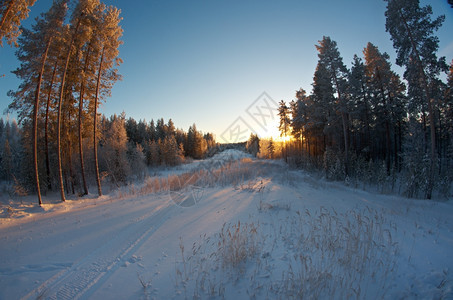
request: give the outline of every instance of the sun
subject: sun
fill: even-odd
[[[285,142],[289,142],[292,138],[291,135],[288,135],[285,137],[286,136],[280,137],[281,141]]]
[[[279,131],[277,126],[273,127],[270,127],[266,133],[267,134],[263,135],[263,138],[271,138],[275,141],[285,142],[289,142],[292,138],[292,137],[289,133],[286,137],[281,135],[280,131]]]

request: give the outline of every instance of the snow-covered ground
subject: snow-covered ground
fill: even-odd
[[[361,299],[388,298],[453,299],[453,202],[411,200],[395,196],[373,194],[316,178],[299,170],[290,170],[281,162],[255,160],[238,151],[230,150],[210,159],[163,172],[160,176],[179,180],[178,187],[154,189],[149,188],[157,178],[99,198],[95,197],[45,205],[41,208],[24,200],[22,204],[2,205],[0,223],[0,299],[144,299],[225,298],[229,299],[270,298],[357,298]]]

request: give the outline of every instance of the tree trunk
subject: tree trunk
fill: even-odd
[[[37,192],[39,205],[41,206],[42,202],[40,186],[39,177],[38,162],[37,158],[38,154],[37,147],[37,123],[39,106],[40,88],[41,90],[42,75],[43,75],[48,52],[51,43],[51,39],[50,37],[47,43],[45,50],[42,56],[41,68],[39,73],[36,91],[35,94],[34,112],[33,121],[33,154],[34,168]]]
[[[345,175],[348,176],[349,174],[349,151],[348,142],[347,117],[345,112],[343,112],[341,113],[343,128],[344,139],[345,155]]]
[[[80,16],[74,32],[72,35],[71,40],[68,46],[65,65],[62,76],[60,89],[60,93],[58,103],[57,129],[57,151],[58,155],[57,156],[59,176],[60,191],[61,199],[64,203],[65,199],[66,201],[65,197],[63,181],[62,167],[61,156],[61,117],[62,105],[65,83],[65,79],[67,72],[70,57],[71,49],[81,21]]]
[[[7,16],[12,8],[13,5],[15,1],[13,0],[11,0],[4,14],[3,13],[2,19],[0,25],[0,30],[2,29],[5,22],[7,18]]]
[[[82,134],[83,106],[83,101],[85,85],[85,78],[88,67],[89,56],[91,47],[88,47],[87,54],[85,60],[85,64],[83,73],[83,77],[81,82],[79,102],[79,109],[78,124],[79,146],[79,155],[80,159],[81,171],[83,186],[83,195],[87,195],[88,194],[88,190],[85,173],[84,157],[83,152],[83,138]]]
[[[94,114],[93,121],[94,119],[93,135],[94,163],[95,165],[96,179],[98,190],[99,197],[100,196],[102,196],[102,192],[100,178],[98,165],[97,146],[97,110],[99,94],[100,84],[104,57],[105,47],[103,47],[99,65],[97,80],[96,89],[96,93],[94,103]]]
[[[74,183],[75,177],[73,168],[72,163],[72,143],[70,135],[70,128],[68,125],[68,127],[66,130],[66,135],[68,143],[67,145],[68,149],[67,153],[68,153],[67,157],[68,161],[69,173],[69,179],[71,191],[73,195],[75,194],[75,190]],[[71,117],[69,114],[68,119],[68,123],[69,125],[71,121]]]
[[[49,151],[48,130],[49,111],[53,84],[55,79],[58,62],[56,58],[50,85],[47,100],[46,108],[45,127],[45,150],[46,164],[46,168],[47,182],[48,190],[51,190],[52,188],[50,174],[50,166]]]

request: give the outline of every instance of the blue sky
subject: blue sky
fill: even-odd
[[[115,84],[111,97],[103,104],[101,111],[107,116],[124,111],[128,117],[150,120],[162,117],[167,120],[171,117],[177,126],[186,130],[195,121],[199,130],[214,132],[219,141],[232,140],[230,130],[240,122],[242,135],[248,135],[251,130],[261,135],[275,134],[275,122],[259,123],[249,114],[254,107],[263,107],[263,94],[275,101],[294,99],[295,90],[301,87],[309,92],[317,60],[317,52],[314,45],[325,35],[335,40],[346,65],[350,67],[353,55],[360,54],[369,41],[390,54],[393,64],[395,57],[389,35],[385,30],[385,2],[380,0],[321,1],[213,0],[174,1],[154,0],[110,0],[105,2],[122,9],[123,44],[120,49],[120,57],[125,61],[119,68],[124,80]],[[0,73],[6,76],[0,79],[0,116],[10,101],[5,92],[16,88],[19,83],[10,72],[18,66],[13,49],[5,45],[0,51]],[[449,63],[453,58],[453,10],[445,0],[432,0],[434,15],[445,14],[447,19],[438,34],[440,38],[440,55],[446,56]],[[38,0],[32,10],[33,17],[51,6],[51,0]],[[28,28],[32,18],[23,24]],[[395,71],[401,70],[394,64]]]

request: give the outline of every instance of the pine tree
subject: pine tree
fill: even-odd
[[[327,90],[322,91],[318,91],[327,98],[326,100],[330,102],[333,101],[335,112],[341,116],[341,122],[343,130],[344,147],[345,155],[345,174],[348,175],[349,161],[349,140],[348,107],[347,85],[348,71],[342,60],[336,42],[325,36],[323,38],[316,47],[318,51],[318,63],[317,70],[318,74],[315,73],[315,79],[317,74],[325,83],[315,82],[314,87],[322,88]],[[334,93],[337,93],[337,99],[332,99]]]
[[[76,7],[73,13],[71,21],[71,25],[68,29],[66,33],[68,36],[68,42],[65,56],[64,57],[65,62],[63,68],[59,90],[57,120],[57,151],[58,177],[60,189],[60,193],[61,201],[65,201],[66,199],[64,190],[63,177],[61,150],[61,131],[63,102],[63,98],[65,94],[66,75],[67,75],[72,50],[75,39],[79,33],[79,28],[82,21],[86,14],[87,14],[93,9],[91,1],[87,0],[88,1],[80,1]]]
[[[299,151],[302,155],[303,147],[303,141],[308,138],[304,129],[306,128],[309,115],[308,112],[308,108],[309,100],[304,89],[300,88],[296,93],[296,99],[298,100],[290,102],[291,122],[291,126],[292,130],[291,133],[294,138],[299,141],[300,147]]]
[[[39,206],[42,204],[38,165],[38,116],[42,82],[45,71],[48,55],[54,39],[58,36],[63,24],[67,9],[66,1],[56,1],[47,13],[42,14],[36,21],[31,30],[24,30],[24,35],[20,38],[18,43],[19,49],[17,53],[18,58],[21,62],[21,66],[13,72],[23,81],[18,91],[14,93],[14,101],[10,106],[11,109],[20,110],[20,114],[23,118],[27,118],[28,112],[26,107],[34,107],[30,117],[33,123],[32,136],[34,173]],[[32,102],[28,105],[21,105],[26,98]]]
[[[282,99],[279,103],[278,113],[280,120],[279,126],[280,136],[285,138],[284,139],[285,162],[287,162],[288,155],[287,152],[287,146],[286,142],[287,136],[290,132],[291,130],[290,126],[289,109],[285,102]]]
[[[97,108],[99,104],[99,98],[102,89],[103,95],[109,95],[111,89],[114,83],[121,78],[116,68],[122,61],[118,57],[119,52],[118,47],[123,43],[119,40],[122,35],[122,30],[119,24],[121,20],[119,16],[120,12],[117,8],[110,6],[102,13],[102,17],[97,24],[96,33],[97,38],[96,48],[100,55],[98,63],[97,71],[96,88],[93,106],[94,107],[93,120],[93,140],[94,164],[99,197],[102,193],[98,164],[97,143]]]
[[[128,146],[127,135],[125,127],[125,119],[124,114],[120,116],[115,115],[111,117],[110,121],[108,123],[106,131],[104,135],[105,137],[103,141],[104,145],[102,155],[107,169],[114,183],[119,187],[121,183],[126,183],[128,175],[130,174],[130,166],[127,157]]]
[[[246,144],[246,150],[251,154],[256,157],[260,150],[259,143],[260,145],[260,139],[258,136],[258,135],[251,133],[249,138]]]
[[[374,118],[378,121],[377,128],[384,128],[385,152],[385,158],[387,169],[387,173],[390,174],[391,164],[392,158],[395,165],[397,164],[398,160],[396,132],[397,128],[396,124],[401,124],[403,118],[401,110],[404,110],[404,95],[405,87],[401,82],[398,75],[391,70],[391,65],[389,61],[389,57],[387,53],[381,53],[372,43],[368,43],[367,47],[363,51],[365,59],[365,70],[367,81],[367,91],[374,101]],[[392,130],[394,134],[392,138]],[[392,150],[392,143],[394,146]]]
[[[397,56],[396,63],[401,66],[406,66],[405,78],[408,80],[411,92],[411,86],[420,86],[419,91],[427,104],[431,143],[430,156],[430,170],[428,178],[428,184],[425,195],[427,199],[431,199],[435,179],[437,158],[436,143],[435,112],[436,100],[432,91],[437,80],[440,72],[446,70],[445,58],[438,59],[436,54],[439,46],[439,39],[434,34],[441,26],[445,18],[443,15],[431,20],[432,10],[431,6],[420,7],[419,0],[384,0],[387,2],[386,19],[386,29],[390,34],[393,45],[397,52]]]
[[[373,152],[371,140],[371,131],[373,116],[372,118],[371,110],[370,99],[365,71],[365,66],[361,58],[354,54],[350,75],[348,80],[349,84],[349,91],[351,98],[351,115],[353,130],[356,134],[355,138],[356,152],[365,153],[369,155]]]

